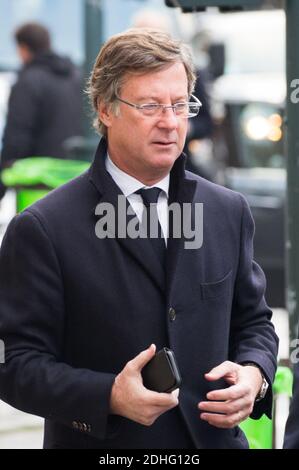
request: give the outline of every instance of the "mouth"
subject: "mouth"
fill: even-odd
[[[172,141],[154,141],[153,144],[156,145],[161,146],[166,148],[176,144],[176,142]]]

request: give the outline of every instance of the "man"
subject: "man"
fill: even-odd
[[[247,205],[242,196],[184,171],[184,158],[181,154],[187,131],[188,117],[197,114],[200,104],[191,96],[195,77],[188,48],[160,31],[133,29],[110,38],[97,57],[90,81],[90,95],[97,113],[96,126],[105,137],[100,142],[93,164],[88,172],[53,192],[16,217],[9,226],[1,249],[0,268],[0,332],[5,344],[6,362],[0,369],[0,397],[15,407],[45,417],[45,447],[99,448],[242,448],[248,445],[237,425],[249,415],[258,418],[264,413],[271,415],[271,384],[275,372],[277,340],[263,295],[265,286],[264,275],[252,259],[253,222]],[[170,347],[175,353],[183,382],[179,392],[160,393],[144,388],[141,371],[162,347]],[[195,209],[204,203],[203,244],[187,245],[188,235],[177,236],[180,220],[173,227],[167,217],[167,208],[174,204],[192,216],[198,233],[200,229]],[[145,227],[147,200],[155,192],[157,197],[150,213],[158,214],[160,238],[136,237],[133,230],[137,217],[140,228]],[[116,224],[105,214],[115,208]],[[123,234],[123,215],[128,231]],[[124,198],[127,215],[121,211]]]
[[[6,165],[9,161],[25,157],[36,156],[48,156],[63,158],[67,155],[64,146],[65,140],[73,136],[81,135],[81,75],[68,58],[60,57],[52,51],[49,33],[45,27],[36,23],[27,23],[18,28],[15,34],[15,38],[19,55],[23,64],[18,79],[11,92],[8,109],[8,115],[3,137],[3,143],[1,155],[1,165]]]

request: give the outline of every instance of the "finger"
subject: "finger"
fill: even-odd
[[[230,361],[226,361],[212,369],[207,373],[205,374],[205,378],[210,381],[218,380],[219,379],[225,376],[230,375],[235,376],[238,370],[238,365]]]
[[[180,390],[178,388],[176,389],[170,393],[161,393],[157,394],[160,396],[163,395],[165,398],[165,396],[169,397],[169,402],[178,403],[179,394]]]
[[[242,384],[236,384],[238,385],[233,385],[224,389],[214,390],[209,392],[206,396],[209,400],[219,401],[234,400],[241,398],[246,394],[247,390]]]
[[[221,402],[216,401],[210,402],[199,402],[198,407],[201,411],[209,413],[219,413],[229,415],[236,413],[241,410],[245,410],[245,411],[249,410],[249,405],[243,397],[241,399],[229,401]]]
[[[200,416],[201,419],[208,422],[209,424],[219,428],[223,428],[228,429],[232,428],[236,426],[245,419],[247,418],[247,414],[245,414],[240,411],[238,411],[238,412],[232,415],[227,416],[227,415],[216,414],[202,413]]]
[[[154,410],[158,413],[160,414],[165,412],[166,411],[170,410],[178,406],[178,401],[172,400],[172,401],[166,404],[162,405],[153,405],[152,408]]]
[[[141,370],[152,358],[155,354],[156,350],[156,347],[153,343],[149,348],[145,350],[138,354],[135,358],[130,361],[130,366],[136,370],[137,371],[141,371]]]
[[[177,397],[176,394],[170,393],[162,393],[154,392],[147,390],[148,394],[144,397],[148,400],[151,405],[159,407],[172,407],[177,406],[179,402]]]

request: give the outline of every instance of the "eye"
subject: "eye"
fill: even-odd
[[[147,104],[141,105],[141,108],[147,110],[154,110],[159,108],[161,106],[157,104],[152,103],[154,104]]]
[[[178,112],[182,112],[186,111],[187,107],[188,107],[188,103],[184,102],[179,102],[181,103],[175,103],[174,105],[177,113]]]
[[[145,105],[141,105],[140,108],[144,114],[149,115],[154,114],[159,108],[160,110],[160,105],[158,104],[143,104]]]

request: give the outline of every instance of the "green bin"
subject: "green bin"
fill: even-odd
[[[36,201],[44,196],[50,191],[78,176],[86,170],[90,165],[88,161],[68,160],[46,157],[31,157],[18,160],[9,168],[3,170],[1,177],[5,186],[15,188],[17,197],[17,212],[21,211]]]
[[[269,419],[265,414],[258,420],[254,420],[249,418],[240,424],[240,427],[244,432],[247,438],[251,449],[272,449],[273,445],[273,421]],[[274,401],[276,395],[285,394],[291,397],[292,391],[293,376],[291,370],[287,367],[279,366],[277,370],[273,386]]]

